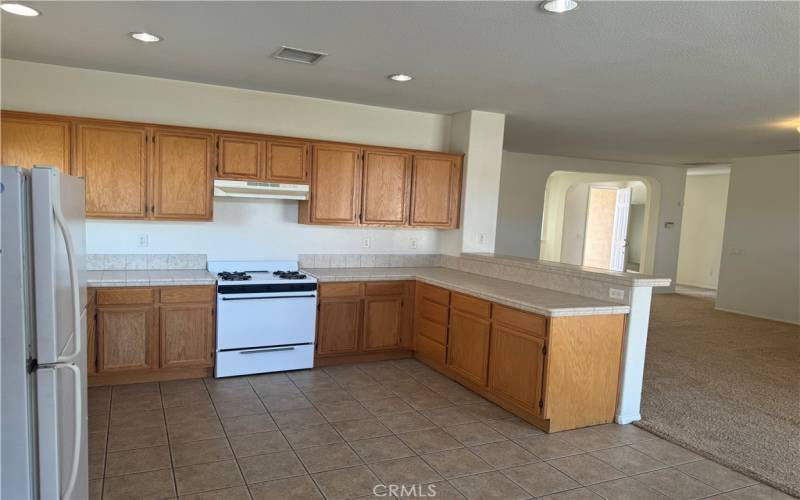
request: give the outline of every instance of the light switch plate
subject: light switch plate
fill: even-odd
[[[141,248],[145,248],[149,246],[149,238],[147,234],[139,234],[137,238],[137,246]]]
[[[364,248],[370,248],[371,246],[371,242],[369,238],[363,238],[362,241],[361,247]]]

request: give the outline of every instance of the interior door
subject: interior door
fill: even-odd
[[[627,238],[631,199],[631,188],[617,189],[616,196],[616,207],[614,219],[612,245],[612,250],[610,264],[610,270],[615,271],[625,271],[625,267],[627,246]]]

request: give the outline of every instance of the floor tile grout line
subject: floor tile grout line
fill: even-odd
[[[160,382],[158,382],[159,396],[161,403],[162,417],[164,420],[165,433],[167,442],[167,446],[170,458],[171,471],[170,469],[173,482],[173,485],[176,497],[180,496],[179,495],[179,491],[177,485],[177,479],[176,475],[169,430],[167,425],[166,410],[164,407],[163,402],[162,386]]]

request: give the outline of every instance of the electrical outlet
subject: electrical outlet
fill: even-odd
[[[478,243],[481,244],[486,244],[487,240],[487,234],[485,233],[478,233]]]
[[[417,249],[418,247],[418,242],[417,238],[411,238],[410,241],[410,248],[413,249]]]
[[[369,248],[371,247],[371,243],[370,238],[363,238],[362,240],[361,247],[364,248]]]
[[[621,289],[611,288],[609,288],[609,297],[613,299],[620,300],[624,300],[625,295],[625,291]]]
[[[149,246],[149,238],[147,234],[139,234],[137,238],[137,246],[141,248],[145,248]]]

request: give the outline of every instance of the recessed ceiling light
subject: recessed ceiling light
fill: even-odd
[[[22,16],[31,17],[39,16],[40,12],[35,9],[19,3],[1,3],[0,8],[4,11],[13,14]]]
[[[144,32],[132,32],[128,34],[132,38],[138,41],[146,43],[153,43],[161,41],[162,39],[161,37],[150,33]]]
[[[406,74],[398,73],[400,74],[393,74],[388,76],[387,78],[394,81],[399,82],[407,82],[414,79],[414,77],[410,75]]]
[[[576,9],[578,6],[577,0],[549,0],[541,3],[540,5],[542,9],[548,12],[553,13],[562,13]]]

